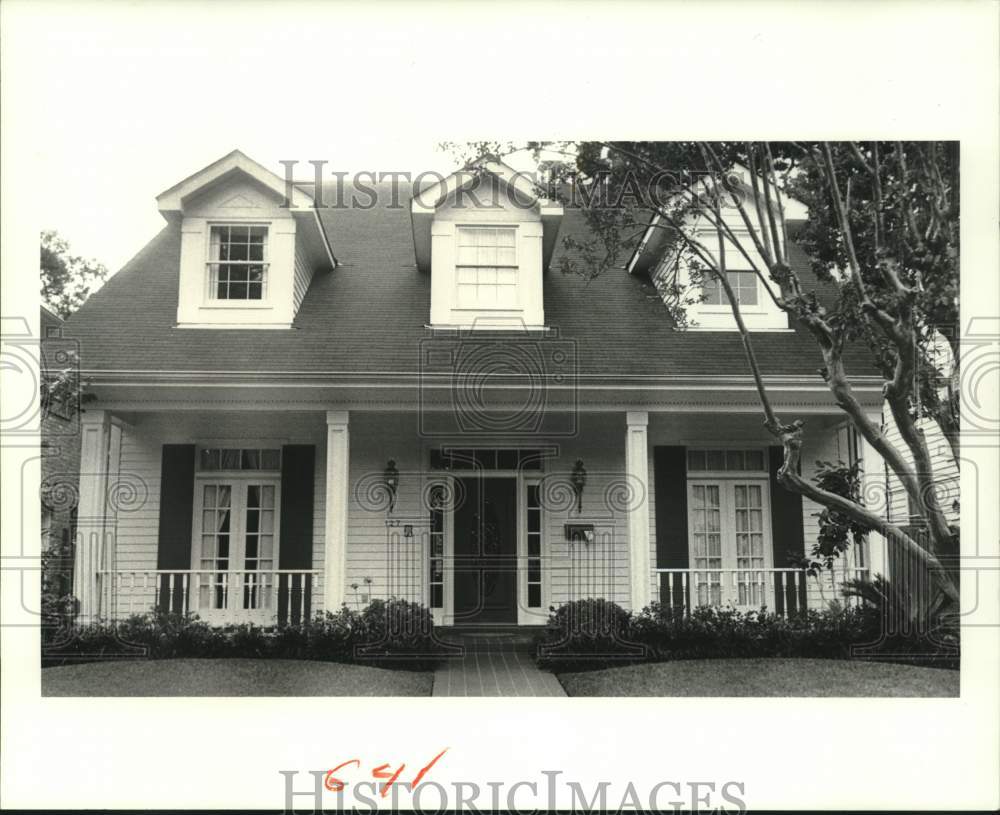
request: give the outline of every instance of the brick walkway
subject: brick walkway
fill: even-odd
[[[494,696],[517,697],[541,696],[552,697],[565,697],[566,693],[553,674],[539,669],[531,656],[531,639],[516,635],[492,634],[475,635],[465,634],[449,634],[443,638],[461,645],[464,649],[464,656],[449,658],[434,674],[433,696],[489,697]]]

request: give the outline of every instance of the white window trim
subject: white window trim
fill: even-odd
[[[431,534],[428,530],[422,561],[426,576],[423,583],[426,593],[426,604],[431,610],[435,625],[449,625],[453,623],[454,611],[454,503],[450,500],[444,503],[440,509],[442,516],[443,544],[442,573],[442,606],[437,608],[431,608],[430,560],[431,556]],[[448,483],[444,488],[446,498],[455,496],[454,477],[450,474],[432,477],[438,483]]]
[[[764,287],[760,278],[752,269],[742,268],[727,269],[727,273],[743,272],[752,273],[757,295],[757,302],[751,305],[739,304],[740,312],[746,314],[768,314],[771,310],[764,305],[765,299],[771,297],[768,293],[763,291]],[[710,304],[702,302],[697,305],[704,314],[731,314],[731,306],[728,302],[721,304]],[[722,293],[725,297],[726,293],[723,288]]]
[[[528,491],[531,486],[537,486],[541,492],[543,475],[534,470],[530,476],[521,470],[517,478],[517,606],[518,625],[534,625],[543,624],[547,620],[550,595],[547,540],[546,515],[543,496],[539,494],[539,540],[540,596],[540,604],[536,607],[529,607],[528,556]]]
[[[757,291],[757,304],[749,306],[740,303],[740,313],[752,319],[747,331],[752,333],[767,332],[793,332],[788,317],[773,301],[768,284],[751,268],[746,268],[746,259],[727,237],[726,242],[727,266],[733,265],[728,271],[753,272]],[[696,322],[701,315],[710,321],[710,325],[692,325],[688,330],[703,331],[738,331],[729,303],[710,305],[700,301],[689,308],[689,314]],[[745,226],[729,225],[730,230],[753,257],[755,250],[749,244],[749,234]],[[710,239],[714,251],[717,234],[715,228],[700,228],[695,230],[695,236],[700,242]],[[783,325],[754,325],[754,321],[772,320]],[[726,325],[714,324],[720,319],[725,320]]]
[[[741,474],[730,471],[722,474],[698,473],[695,478],[689,473],[687,479],[687,509],[689,569],[695,570],[695,557],[693,511],[693,487],[698,486],[719,486],[720,501],[721,570],[700,570],[704,571],[721,571],[722,591],[722,606],[730,605],[736,607],[757,607],[761,604],[774,609],[773,580],[768,572],[773,568],[773,548],[771,499],[769,478],[765,475],[743,473],[741,477],[733,477]],[[764,563],[760,570],[765,572],[762,603],[743,606],[738,605],[738,587],[733,585],[732,572],[737,569],[738,560],[735,523],[735,487],[742,484],[759,486],[761,490],[761,512],[763,559]],[[697,580],[692,576],[692,602],[695,602]]]
[[[521,263],[523,251],[519,224],[515,222],[456,222],[454,233],[454,274],[452,295],[454,306],[450,311],[463,313],[488,315],[501,314],[518,314],[524,311],[523,285]],[[459,271],[463,268],[501,268],[514,269],[516,273],[516,280],[514,287],[515,305],[502,307],[459,307]],[[514,233],[514,246],[516,263],[512,266],[484,267],[473,266],[469,267],[459,263],[460,234],[463,229],[481,230],[490,229],[511,229]]]
[[[205,259],[203,277],[204,293],[202,309],[209,310],[215,309],[226,310],[269,310],[273,308],[271,297],[272,290],[270,253],[273,230],[273,222],[269,220],[238,218],[206,220],[204,255]],[[264,267],[262,299],[220,299],[214,296],[212,289],[211,266],[222,262],[211,258],[211,238],[213,229],[221,226],[262,227],[266,229],[264,245],[264,258],[260,265]]]
[[[269,471],[197,471],[194,485],[194,517],[192,525],[191,572],[202,572],[202,541],[204,532],[204,487],[209,484],[231,484],[239,489],[240,498],[237,502],[237,489],[233,489],[230,501],[230,547],[229,568],[221,574],[232,574],[245,571],[245,523],[247,486],[251,483],[274,487],[274,509],[272,565],[270,572],[278,571],[280,561],[281,485],[280,474],[273,474]],[[188,587],[191,608],[209,623],[247,621],[258,618],[262,621],[269,621],[277,611],[266,606],[256,609],[229,608],[225,609],[205,609],[200,607],[200,579],[193,573]],[[234,546],[238,539],[240,548],[239,561],[233,556]],[[234,585],[229,581],[230,602],[233,602]]]

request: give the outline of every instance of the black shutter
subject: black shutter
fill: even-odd
[[[686,448],[682,446],[656,446],[654,451],[655,520],[656,532],[656,568],[685,569],[689,567],[687,497]],[[687,599],[683,595],[683,584],[680,575],[674,575],[672,585],[668,585],[669,575],[659,575],[660,602],[668,602],[668,592],[673,605],[679,607],[685,604]]]
[[[804,556],[804,540],[802,496],[788,490],[777,481],[777,473],[784,460],[783,448],[779,446],[769,447],[769,463],[771,510],[771,526],[775,569],[797,566]],[[784,579],[775,574],[775,585],[776,613],[781,614],[805,610],[805,580],[794,580],[787,572]]]
[[[186,571],[191,569],[191,556],[195,458],[195,446],[187,444],[167,444],[162,447],[157,565],[158,570]],[[185,608],[182,579],[174,577],[174,591],[169,590],[169,576],[163,575],[160,579],[158,609],[162,611],[184,612]]]
[[[312,568],[313,538],[315,445],[287,445],[282,448],[279,563],[279,569],[307,570]],[[311,580],[282,574],[279,580],[279,593],[277,615],[279,623],[308,621],[311,614]]]

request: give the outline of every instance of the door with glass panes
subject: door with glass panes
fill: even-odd
[[[275,601],[277,590],[275,570],[278,560],[278,502],[279,480],[259,477],[230,477],[198,478],[196,489],[196,530],[190,591],[190,607],[203,618],[212,623],[237,622],[270,622],[275,614]]]
[[[766,479],[701,478],[689,480],[688,489],[690,590],[692,605],[730,606],[746,609],[772,605],[771,567],[772,553],[769,529],[768,483]]]

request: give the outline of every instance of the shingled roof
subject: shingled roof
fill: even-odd
[[[325,209],[320,211],[340,263],[333,272],[315,274],[291,330],[176,329],[180,251],[180,225],[168,225],[79,309],[66,324],[65,334],[80,341],[82,367],[88,371],[239,372],[410,374],[419,372],[419,342],[429,336],[430,276],[416,269],[407,196],[401,196],[399,208]],[[563,235],[585,235],[587,228],[581,210],[566,207],[555,256],[544,280],[545,323],[558,331],[558,338],[575,342],[580,376],[615,378],[619,376],[743,376],[749,373],[739,333],[674,330],[668,312],[649,280],[616,267],[591,280],[559,272]],[[805,331],[755,333],[753,343],[766,376],[812,376],[821,365],[819,351]],[[804,253],[793,245],[789,258],[806,281],[814,280]],[[857,372],[870,369],[864,349],[858,348],[848,361]]]

